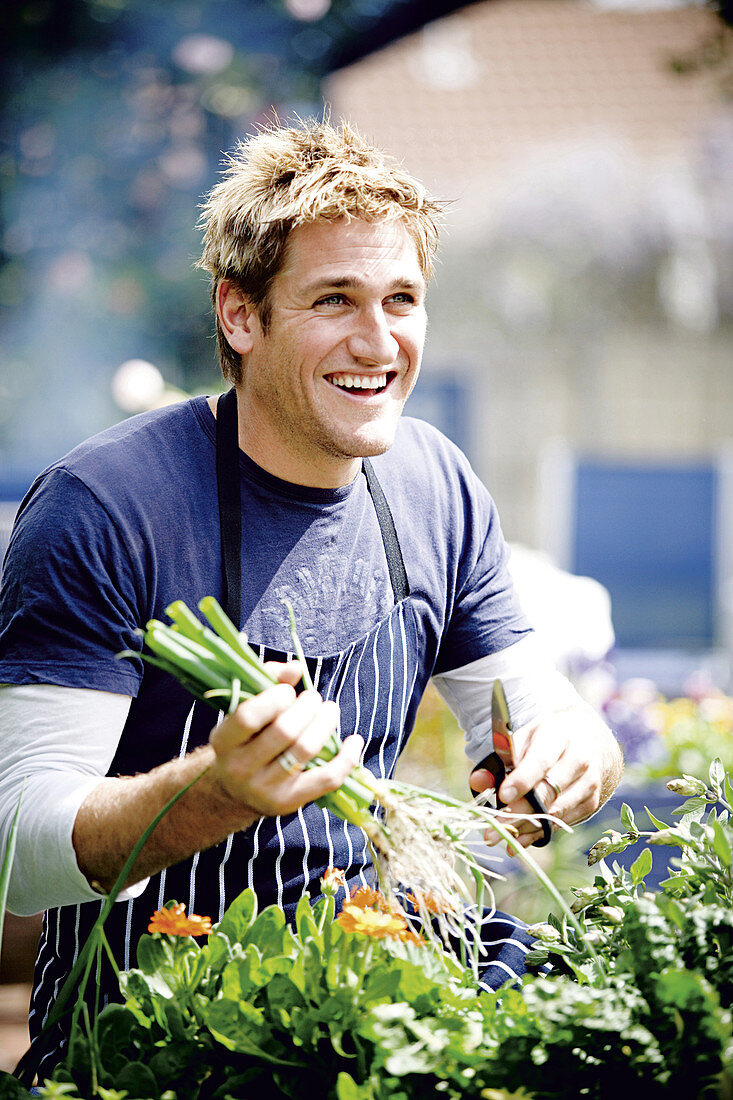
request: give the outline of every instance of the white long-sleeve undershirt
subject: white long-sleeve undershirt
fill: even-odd
[[[6,849],[13,819],[22,793],[14,861],[8,897],[8,910],[24,916],[41,910],[100,898],[78,867],[71,834],[80,805],[107,774],[115,754],[132,701],[129,697],[102,691],[38,684],[26,685],[0,685],[0,743],[4,749],[0,772],[0,853]],[[516,730],[547,714],[581,702],[571,683],[554,668],[534,636],[528,636],[504,650],[433,678],[434,682],[466,732],[466,754],[474,764],[491,750],[491,685],[496,677],[503,681]],[[120,895],[128,898],[144,890],[146,879]]]

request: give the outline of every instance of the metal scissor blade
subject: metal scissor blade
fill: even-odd
[[[512,734],[512,725],[506,698],[502,682],[495,678],[492,690],[492,726],[493,748],[503,762],[506,773],[510,771],[515,767],[514,748]]]
[[[492,690],[492,731],[494,751],[477,764],[475,768],[485,768],[492,773],[495,783],[494,791],[497,792],[506,775],[513,770],[515,763],[515,756],[512,723],[504,689],[501,680],[495,678]],[[532,788],[524,797],[536,814],[547,813],[543,804]],[[542,838],[534,843],[537,848],[545,846],[551,841],[552,833],[550,823],[544,819],[540,822],[542,830]],[[496,792],[496,803],[498,810],[504,807]]]
[[[499,800],[497,792],[507,773],[512,770],[514,763],[511,723],[508,706],[501,681],[497,679],[493,682],[492,695],[492,734],[493,750],[474,767],[488,770],[494,778],[494,800],[497,809],[502,809],[503,803]]]

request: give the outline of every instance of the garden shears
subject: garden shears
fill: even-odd
[[[496,809],[502,809],[505,804],[499,799],[498,791],[506,775],[514,769],[516,762],[513,729],[508,705],[502,683],[499,679],[494,679],[492,694],[492,721],[493,751],[474,767],[488,770],[493,775]],[[547,811],[533,788],[523,796],[537,815],[544,815]],[[550,842],[552,835],[551,823],[544,817],[540,822],[542,830],[542,838],[535,842],[534,847],[544,847]]]

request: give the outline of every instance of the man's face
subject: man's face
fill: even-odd
[[[239,388],[241,442],[246,452],[267,470],[290,482],[327,487],[348,484],[357,474],[362,456],[380,454],[390,447],[403,406],[418,376],[425,334],[425,285],[414,244],[401,222],[341,221],[298,226],[290,235],[284,267],[273,282],[269,297],[272,312],[266,333],[254,311],[243,305],[243,379]]]

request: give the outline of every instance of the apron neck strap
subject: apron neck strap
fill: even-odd
[[[392,514],[385,496],[369,458],[364,458],[362,465],[368,489],[373,501],[386,554],[391,584],[396,605],[410,594],[409,584],[403,558]]]
[[[224,609],[239,630],[242,625],[241,594],[242,577],[241,496],[239,466],[238,424],[236,392],[233,388],[218,398],[216,421],[216,471],[224,586]]]
[[[216,470],[224,583],[224,609],[238,628],[242,626],[241,589],[242,579],[242,557],[241,538],[242,518],[239,459],[237,400],[236,390],[232,388],[218,398],[216,421]],[[388,503],[370,461],[364,457],[363,469],[368,489],[373,501],[386,554],[391,585],[396,603],[401,602],[410,592],[406,571],[393,519]]]

